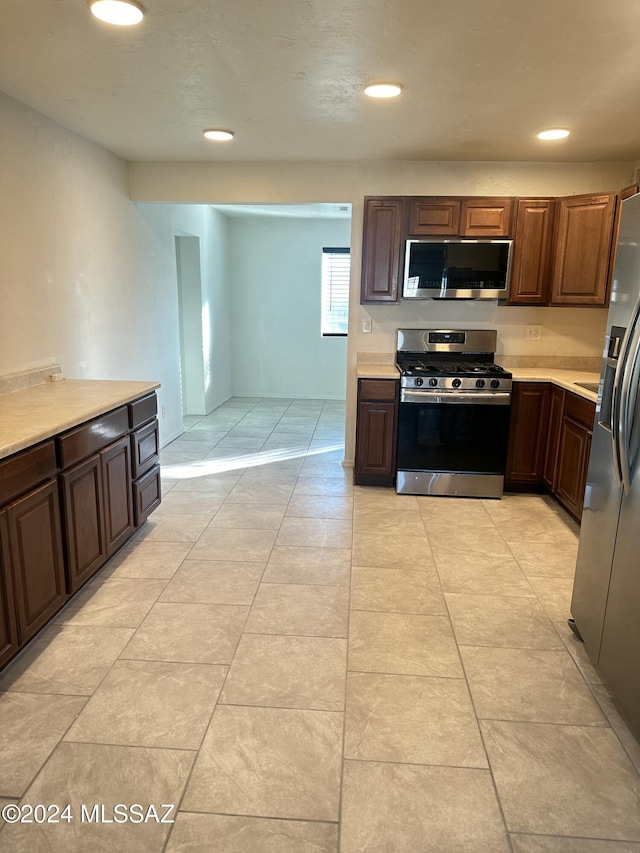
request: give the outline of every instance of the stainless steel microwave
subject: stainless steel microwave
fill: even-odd
[[[495,299],[506,296],[509,284],[513,239],[496,239],[427,238],[406,240],[405,262],[402,299]]]

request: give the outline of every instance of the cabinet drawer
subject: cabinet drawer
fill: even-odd
[[[159,448],[159,437],[158,424],[157,420],[153,420],[152,422],[136,430],[131,436],[132,464],[133,479],[137,479],[154,465],[158,462]]]
[[[56,475],[56,465],[55,446],[53,441],[49,441],[10,457],[0,462],[0,506],[9,503],[20,495],[25,493]]]
[[[157,398],[155,392],[129,404],[129,428],[134,429],[156,417],[157,413]]]
[[[133,483],[134,511],[134,522],[136,527],[140,526],[148,516],[161,502],[161,489],[160,466],[156,465],[140,479]]]
[[[460,212],[460,199],[435,197],[425,198],[416,197],[409,199],[409,215],[408,234],[414,236],[430,235],[439,236],[457,236],[459,232]]]
[[[595,416],[595,403],[570,392],[566,394],[565,411],[565,415],[572,418],[592,430]]]
[[[511,233],[513,215],[514,199],[509,197],[497,198],[487,198],[476,197],[462,200],[460,223],[460,232],[462,236],[473,237],[509,237]]]
[[[64,434],[57,439],[60,467],[66,468],[77,463],[101,450],[124,435],[128,430],[129,417],[127,407],[124,406],[94,420],[90,421],[75,429]]]
[[[383,380],[361,379],[359,387],[359,399],[369,401],[395,402],[396,397],[398,380]]]

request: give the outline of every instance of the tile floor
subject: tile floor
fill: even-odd
[[[206,418],[189,418],[185,434],[163,451],[164,503],[137,535],[0,676],[0,803],[71,805],[71,821],[6,825],[0,833],[0,851],[105,851],[229,853],[556,853],[640,853],[640,750],[566,625],[578,529],[549,498],[507,495],[501,502],[404,497],[386,489],[352,488],[350,472],[341,467],[344,409],[339,401],[232,399]],[[177,822],[108,823],[89,820],[94,805],[104,804],[107,819],[114,804],[176,804]]]

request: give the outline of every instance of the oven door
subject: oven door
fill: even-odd
[[[508,438],[511,396],[509,392],[435,392],[402,390],[399,410],[397,453],[397,493],[486,497],[501,497],[503,490]]]

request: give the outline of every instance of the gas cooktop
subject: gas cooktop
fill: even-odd
[[[396,364],[402,375],[401,388],[430,391],[454,390],[459,391],[511,391],[512,374],[494,362],[497,333],[493,330],[398,330],[398,347],[396,355]]]

